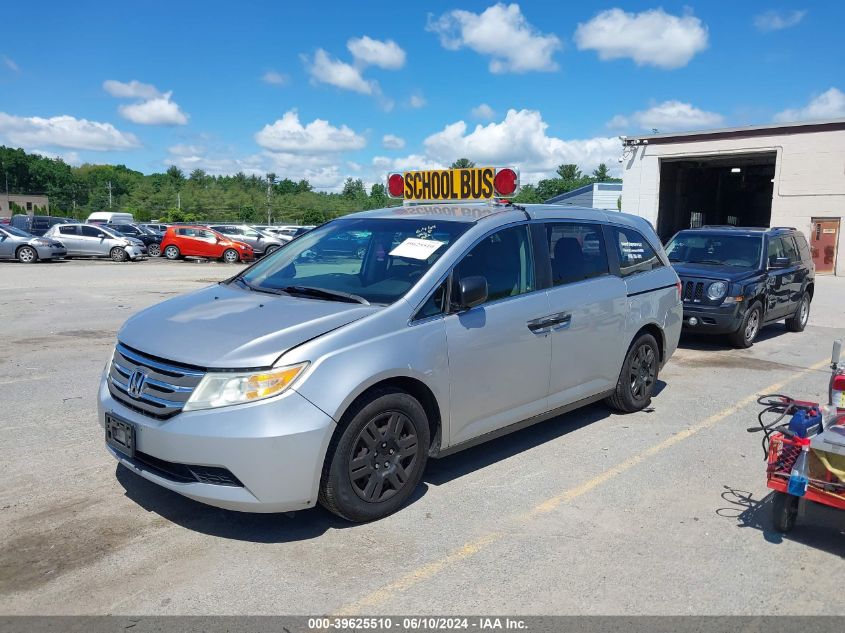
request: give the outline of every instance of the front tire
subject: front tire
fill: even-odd
[[[751,347],[759,332],[762,322],[762,308],[759,302],[755,302],[746,313],[738,330],[729,335],[729,339],[733,346],[741,349]]]
[[[806,327],[809,317],[811,301],[809,293],[805,292],[802,296],[794,314],[789,318],[787,319],[785,323],[788,330],[794,332],[802,332]]]
[[[181,255],[179,248],[173,245],[169,245],[169,246],[165,248],[164,253],[165,258],[169,260],[175,260],[179,259]]]
[[[270,255],[276,251],[281,247],[275,245],[273,246],[268,246],[265,251],[264,254],[265,257]]]
[[[17,258],[19,262],[28,264],[30,263],[34,263],[38,260],[38,256],[37,251],[33,248],[29,246],[23,246],[18,249],[17,254]]]
[[[655,339],[651,334],[643,333],[632,343],[626,355],[614,394],[606,399],[606,403],[612,408],[618,411],[628,413],[635,412],[643,409],[649,405],[656,386],[659,370],[659,348]]]
[[[225,263],[233,264],[238,262],[240,258],[239,254],[233,249],[228,249],[223,253],[222,258]]]
[[[326,509],[349,521],[358,522],[372,521],[387,516],[402,507],[417,487],[425,468],[430,442],[429,422],[423,407],[414,397],[405,392],[391,388],[376,391],[353,406],[344,417],[329,446],[321,480],[319,501]]]
[[[110,252],[110,256],[113,261],[122,263],[128,259],[128,255],[125,249],[121,247],[113,247]]]

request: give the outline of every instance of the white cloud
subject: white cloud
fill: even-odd
[[[364,80],[359,68],[336,59],[332,59],[326,51],[318,48],[312,61],[306,56],[301,56],[314,82],[324,83],[368,95],[378,91],[376,82]]]
[[[616,115],[608,122],[607,127],[614,129],[627,129],[636,128],[650,131],[656,129],[661,132],[688,130],[717,127],[724,123],[724,117],[718,113],[705,111],[695,107],[691,104],[674,100],[668,100],[644,110],[638,111],[630,115]]]
[[[114,97],[121,98],[148,99],[153,99],[162,95],[155,86],[150,84],[146,84],[135,80],[128,82],[122,82],[115,80],[107,80],[103,82],[103,89],[109,94]]]
[[[796,109],[787,109],[775,115],[774,119],[779,122],[813,120],[845,117],[845,94],[833,86],[825,92],[814,97],[806,106]]]
[[[274,123],[266,125],[254,135],[256,142],[266,149],[297,154],[325,154],[362,149],[366,144],[366,139],[345,125],[338,127],[332,126],[328,121],[316,119],[304,126],[301,124],[296,110],[290,110]]]
[[[112,96],[117,98],[136,99],[135,103],[120,105],[118,110],[122,117],[134,123],[144,125],[164,125],[169,126],[186,124],[189,118],[172,99],[172,91],[162,93],[153,84],[147,84],[134,80],[123,82],[115,80],[105,80],[103,84],[103,89]]]
[[[665,69],[672,69],[686,66],[694,55],[706,49],[708,42],[708,30],[700,19],[690,14],[681,17],[669,14],[662,9],[654,9],[635,14],[614,8],[602,12],[586,23],[579,23],[574,35],[574,40],[579,50],[596,50],[601,60],[610,60],[622,58],[632,58],[637,65],[650,65]]]
[[[5,55],[3,55],[0,58],[5,66],[10,70],[16,73],[20,73],[20,68],[16,62],[12,59]]]
[[[478,125],[470,133],[464,121],[455,122],[425,139],[424,146],[428,160],[448,165],[458,157],[466,157],[480,164],[502,165],[511,164],[521,169],[524,182],[551,176],[558,165],[564,163],[576,163],[584,170],[589,170],[601,163],[615,164],[620,152],[619,140],[614,137],[602,137],[574,140],[564,140],[547,134],[548,125],[544,122],[539,111],[510,109],[502,122]]]
[[[471,113],[474,118],[484,120],[490,120],[494,118],[496,114],[492,107],[485,103],[482,103],[476,107],[472,108]]]
[[[391,134],[385,134],[382,139],[382,146],[386,149],[395,150],[404,148],[406,143],[404,139],[398,136]]]
[[[122,117],[137,124],[146,125],[163,125],[170,126],[187,124],[189,118],[171,98],[172,92],[167,92],[158,97],[137,103],[121,105],[118,109]]]
[[[47,158],[60,159],[65,163],[69,165],[77,166],[82,163],[81,158],[79,153],[75,151],[53,152],[37,149],[32,149],[28,152],[32,154],[37,154]]]
[[[497,3],[479,14],[464,10],[452,10],[435,19],[430,13],[426,29],[439,35],[442,46],[450,50],[468,48],[480,54],[490,56],[489,70],[494,73],[520,73],[532,71],[552,71],[559,67],[551,57],[562,46],[559,38],[553,34],[544,35],[528,22],[517,4]]]
[[[132,134],[118,130],[111,124],[80,119],[67,115],[57,116],[49,118],[35,117],[20,117],[0,112],[0,135],[8,143],[27,148],[48,146],[102,151],[132,149],[140,146],[138,139]]]
[[[265,83],[272,85],[286,85],[289,81],[289,77],[285,74],[283,74],[273,70],[268,70],[262,75],[261,80]]]
[[[785,29],[796,25],[803,19],[807,12],[804,10],[797,10],[781,12],[773,10],[770,10],[754,16],[754,25],[759,31],[768,32]]]
[[[410,96],[408,104],[409,104],[411,108],[419,109],[425,106],[427,102],[424,96],[418,93]]]
[[[176,144],[168,148],[168,150],[171,154],[181,156],[187,156],[200,154],[204,151],[204,147],[196,145],[184,144]]]
[[[402,48],[392,40],[382,41],[373,39],[367,36],[359,38],[353,38],[348,41],[347,47],[359,66],[376,66],[384,69],[395,70],[402,68],[405,64],[406,54]]]

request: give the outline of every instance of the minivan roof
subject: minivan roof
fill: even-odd
[[[533,204],[519,205],[493,202],[465,203],[405,205],[361,212],[341,217],[398,218],[404,217],[416,219],[423,218],[474,223],[488,217],[503,213],[522,211],[531,219],[562,219],[581,220],[622,224],[642,230],[643,226],[651,226],[649,222],[641,217],[623,213],[570,205],[546,204]]]

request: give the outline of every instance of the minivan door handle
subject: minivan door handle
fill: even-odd
[[[528,329],[537,334],[547,333],[553,330],[566,329],[571,323],[571,314],[567,313],[558,313],[531,320],[527,322]]]

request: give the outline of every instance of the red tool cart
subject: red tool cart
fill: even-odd
[[[838,366],[842,342],[836,340],[831,364],[832,374],[829,390],[829,405],[823,406],[813,402],[796,401],[782,395],[764,396],[757,401],[766,407],[759,417],[760,427],[752,430],[765,432],[764,446],[767,454],[767,486],[774,491],[772,520],[775,530],[788,533],[795,525],[800,501],[802,497],[809,501],[845,510],[845,368]],[[764,416],[777,413],[777,418],[767,423]]]

